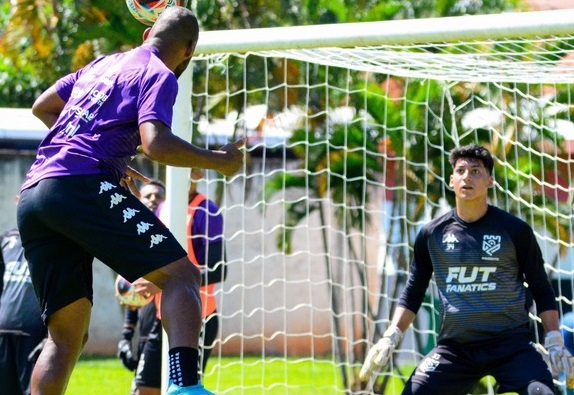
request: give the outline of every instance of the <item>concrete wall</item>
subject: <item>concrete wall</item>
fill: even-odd
[[[227,281],[218,288],[219,310],[222,314],[221,341],[216,352],[231,353],[261,353],[264,349],[266,354],[313,355],[328,353],[333,345],[329,293],[329,285],[326,281],[326,257],[331,256],[334,270],[340,273],[343,283],[350,287],[353,278],[345,272],[345,263],[335,257],[343,255],[345,243],[339,234],[328,232],[333,249],[327,254],[323,253],[321,228],[317,216],[311,215],[294,237],[297,250],[295,254],[285,255],[279,252],[276,246],[277,229],[283,215],[283,199],[294,199],[302,196],[290,195],[278,196],[264,203],[265,182],[273,170],[283,166],[282,159],[253,159],[247,177],[239,177],[227,187],[222,203],[225,226],[229,272]],[[97,260],[94,264],[94,304],[89,341],[85,350],[86,354],[114,354],[121,333],[122,313],[114,295],[113,288],[115,273]],[[33,159],[33,152],[3,152],[0,157],[0,229],[16,226],[14,198]],[[163,172],[141,158],[134,165],[147,175],[158,176]],[[200,185],[200,190],[214,197],[217,181]],[[343,301],[343,312],[353,302]],[[377,241],[376,236],[373,240],[375,254]]]

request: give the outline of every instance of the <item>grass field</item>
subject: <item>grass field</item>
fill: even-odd
[[[204,382],[205,386],[219,395],[229,394],[270,395],[297,394],[330,395],[343,392],[337,390],[341,388],[339,374],[334,365],[330,361],[292,360],[274,359],[270,358],[264,361],[259,357],[230,358],[224,357],[219,360],[217,365],[209,363]],[[82,358],[74,370],[66,393],[73,395],[128,395],[133,374],[124,368],[119,360],[112,358]]]
[[[259,357],[222,357],[217,363],[209,364],[204,381],[205,386],[219,395],[327,395],[344,394],[340,382],[340,375],[337,367],[330,361],[305,359],[293,360],[276,359],[270,358],[263,360]],[[82,358],[74,371],[66,393],[72,395],[128,395],[133,374],[124,368],[120,361],[114,358]],[[400,394],[403,383],[397,379],[387,387],[386,395],[395,395]]]

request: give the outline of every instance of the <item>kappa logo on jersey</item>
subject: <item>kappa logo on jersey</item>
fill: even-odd
[[[128,221],[129,219],[133,218],[136,214],[140,212],[140,210],[138,210],[131,208],[127,208],[123,210],[123,213],[124,223]]]
[[[137,224],[137,227],[138,235],[140,235],[147,232],[153,225],[153,224],[141,221]]]
[[[496,267],[492,266],[475,267],[459,266],[457,267],[449,267],[448,275],[446,279],[446,292],[456,292],[460,293],[471,292],[477,292],[492,291],[496,289],[496,283],[488,281],[491,274],[496,272]]]
[[[500,250],[501,246],[501,236],[493,235],[484,235],[483,240],[483,245],[482,247],[484,252],[491,256],[497,251]]]
[[[110,196],[110,209],[117,205],[122,201],[127,198],[126,196],[122,195],[119,193],[114,193],[114,194]]]
[[[112,189],[116,188],[116,186],[106,181],[100,183],[100,189],[99,194],[101,194],[106,191],[110,191]]]
[[[150,248],[152,248],[160,243],[165,239],[167,239],[167,237],[163,235],[159,234],[155,234],[151,236],[150,241]]]
[[[442,242],[444,246],[445,244],[445,251],[454,250],[455,246],[455,244],[459,242],[459,241],[455,235],[451,233],[449,233],[444,235],[443,236]]]
[[[428,372],[432,372],[436,370],[440,363],[440,354],[436,353],[432,353],[434,354],[428,356],[422,361],[418,367],[415,374],[423,376],[428,377]]]

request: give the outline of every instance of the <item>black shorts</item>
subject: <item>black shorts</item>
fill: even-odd
[[[499,386],[498,393],[515,392],[523,394],[530,383],[537,382],[544,384],[548,387],[545,393],[553,394],[553,379],[546,363],[530,341],[528,334],[518,334],[514,337],[507,337],[503,340],[477,346],[461,345],[439,345],[429,352],[416,368],[404,388],[403,394],[437,395],[450,394],[448,395],[467,394],[484,376],[493,376]]]
[[[40,301],[44,320],[51,314],[75,301],[85,297],[92,301],[93,297],[92,280],[92,260],[96,257],[116,272],[131,281],[186,256],[186,251],[162,222],[134,196],[108,175],[86,175],[44,179],[34,186],[22,191],[17,208],[17,220],[35,291]]]

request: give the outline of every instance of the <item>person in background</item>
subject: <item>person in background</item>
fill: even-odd
[[[34,292],[18,229],[14,228],[6,231],[0,235],[0,279],[4,279],[0,283],[0,395],[31,395],[30,380],[34,363],[45,341],[47,330],[42,320],[40,307]]]
[[[203,373],[206,367],[216,338],[219,330],[219,316],[217,312],[217,303],[215,295],[215,286],[226,279],[226,256],[224,247],[223,220],[219,207],[205,196],[197,191],[197,184],[204,176],[203,170],[194,167],[190,173],[190,186],[188,192],[187,224],[186,228],[188,257],[193,264],[199,268],[202,280],[200,290],[202,306],[203,325],[202,338],[200,342],[200,364],[197,368]],[[145,343],[138,365],[135,378],[136,388],[135,395],[159,395],[161,386],[162,334],[161,314],[158,309],[157,316]],[[157,307],[161,302],[161,294],[156,294],[154,303]]]
[[[155,319],[157,310],[154,303],[150,303],[140,308],[133,308],[125,307],[122,333],[122,337],[118,344],[118,349],[117,356],[128,370],[135,371],[138,365],[145,344]],[[131,192],[139,197],[140,201],[157,216],[159,215],[158,209],[165,199],[166,193],[166,189],[164,183],[159,180],[153,179],[142,185],[139,190],[135,189]],[[138,343],[135,357],[133,354],[132,347],[132,339],[139,324]],[[131,388],[131,394],[135,394],[136,390],[135,374]]]
[[[359,375],[361,380],[368,381],[374,369],[387,365],[405,332],[412,323],[423,301],[430,279],[434,277],[442,304],[442,314],[437,346],[426,355],[413,372],[403,390],[402,395],[464,395],[485,376],[492,375],[499,386],[499,393],[516,392],[521,395],[554,395],[553,375],[565,374],[568,381],[573,381],[574,375],[570,354],[565,347],[559,327],[558,312],[554,293],[546,272],[541,252],[532,229],[526,222],[488,203],[488,189],[494,185],[493,172],[494,161],[489,151],[481,146],[473,144],[450,151],[449,160],[453,170],[449,185],[454,191],[456,204],[454,209],[423,226],[415,240],[408,281],[384,335],[368,352]],[[548,353],[551,370],[532,342],[524,281],[532,295],[545,332],[545,347]]]
[[[17,214],[18,226],[36,294],[40,302],[42,317],[48,328],[49,336],[32,373],[32,392],[36,395],[63,395],[87,340],[93,301],[92,267],[94,256],[131,283],[142,277],[149,281],[149,293],[162,291],[162,323],[169,341],[168,359],[170,384],[167,395],[208,395],[212,393],[203,387],[197,371],[201,325],[200,274],[177,239],[162,222],[121,184],[124,177],[147,179],[129,167],[132,158],[140,152],[151,160],[170,166],[189,168],[197,167],[213,169],[226,176],[234,175],[245,163],[245,138],[226,144],[217,150],[200,148],[174,134],[171,128],[178,89],[177,79],[188,67],[198,42],[199,26],[196,16],[186,7],[170,6],[162,12],[152,27],[144,31],[143,44],[129,51],[100,57],[79,70],[62,77],[40,95],[33,104],[32,111],[50,130],[39,145],[36,157],[21,188]]]

